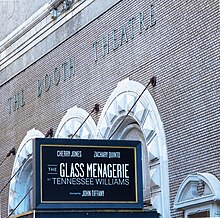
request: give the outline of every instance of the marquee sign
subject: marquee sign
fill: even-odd
[[[140,141],[98,140],[58,139],[48,139],[43,138],[39,139],[35,139],[34,154],[34,191],[35,209],[44,209],[91,208],[109,209],[111,208],[117,209],[127,208],[132,209],[142,208],[143,204],[142,183],[141,154],[141,145]]]

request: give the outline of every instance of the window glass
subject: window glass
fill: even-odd
[[[200,212],[195,214],[188,215],[187,218],[205,218],[210,217],[210,212],[208,211],[202,211],[204,212]]]

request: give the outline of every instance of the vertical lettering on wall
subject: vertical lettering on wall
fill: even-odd
[[[93,44],[94,56],[94,60],[97,61],[97,42],[94,42]]]
[[[136,17],[131,17],[133,18],[129,19],[129,22],[131,30],[131,39],[135,38],[134,37],[134,22],[136,21]]]
[[[152,4],[150,7],[150,27],[154,26],[156,23],[155,16],[154,13],[155,15],[154,11],[154,7]]]
[[[63,81],[67,80],[66,79],[66,69],[67,63],[63,63],[62,65],[63,73]]]
[[[104,58],[105,54],[109,54],[109,36],[108,34],[105,40],[105,37],[102,37],[102,55]]]
[[[145,12],[140,12],[139,15],[139,33],[143,33],[142,32],[143,27],[146,31],[148,29],[145,24],[144,13]]]
[[[53,78],[54,84],[57,86],[59,84],[60,80],[60,70],[57,68],[54,69]]]
[[[8,113],[11,114],[11,102],[12,98],[10,98],[12,97],[8,98],[7,102],[8,104]]]
[[[18,110],[19,106],[19,93],[17,93],[14,97],[14,111]]]
[[[40,97],[42,93],[41,83],[40,80],[37,80],[37,96]]]
[[[22,108],[25,104],[24,97],[24,92],[25,91],[21,90],[21,101],[20,104]]]
[[[123,39],[124,37],[125,39],[125,41],[128,42],[128,39],[126,30],[125,26],[122,26],[121,29],[121,35],[120,40],[120,44],[122,47]]]
[[[7,100],[7,106],[8,114],[11,114],[12,112],[12,107],[14,112],[18,110],[20,108],[18,107],[23,107],[25,105],[24,94],[24,90],[20,90],[22,91],[16,93],[13,97],[9,97]]]
[[[72,78],[70,77],[75,75],[75,58],[74,57],[71,59],[69,59],[68,64],[68,75],[69,79]]]
[[[113,50],[117,49],[118,47],[118,45],[116,35],[116,30],[113,30],[112,34],[113,42]]]
[[[50,75],[48,74],[46,74],[44,80],[44,89],[46,92],[49,91],[49,90],[51,86],[51,82]]]

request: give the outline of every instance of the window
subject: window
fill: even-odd
[[[146,205],[150,203],[157,211],[161,216],[166,218],[170,217],[170,208],[168,166],[167,148],[164,129],[163,126],[158,109],[150,93],[146,90],[140,98],[129,114],[129,115],[117,131],[112,138],[115,139],[137,139],[142,141],[143,167],[144,192],[145,204]],[[98,122],[98,129],[99,137],[102,138],[108,139],[118,126],[129,110],[145,88],[142,84],[131,80],[128,78],[119,83],[108,99],[102,111],[101,116]]]
[[[174,208],[184,211],[184,218],[192,218],[215,217],[219,217],[220,213],[220,206],[219,202],[220,198],[220,181],[213,175],[209,173],[198,173],[194,175],[188,175],[184,180],[180,186],[176,196],[174,204]]]
[[[210,212],[208,211],[203,211],[205,212],[200,212],[193,214],[190,215],[190,214],[186,217],[188,218],[203,218],[210,217]]]

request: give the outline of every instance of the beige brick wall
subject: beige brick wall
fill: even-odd
[[[146,85],[152,75],[157,75],[157,85],[154,89],[149,88],[160,112],[165,129],[168,149],[171,209],[173,217],[179,217],[183,213],[173,210],[173,202],[179,186],[187,175],[198,172],[208,172],[213,174],[220,180],[219,163],[219,108],[220,104],[219,81],[219,54],[220,56],[217,28],[220,23],[219,16],[218,1],[213,0],[207,1],[171,1],[165,0],[145,1],[141,0],[135,1],[124,0],[120,2],[94,21],[60,45],[6,83],[0,87],[0,125],[1,131],[0,136],[1,144],[0,160],[2,160],[8,151],[14,146],[18,148],[27,131],[35,127],[44,133],[52,126],[55,131],[68,108],[76,105],[90,112],[95,103],[100,103],[101,111],[107,100],[119,81],[127,77]],[[63,76],[57,86],[53,84],[48,92],[43,91],[41,97],[37,97],[37,80],[43,80],[46,74],[52,75],[55,68],[59,67],[71,57],[75,57],[75,76],[63,82]],[[101,39],[109,34],[111,39],[114,28],[119,34],[123,25],[127,28],[128,42],[123,41],[123,45],[112,51],[112,44],[109,53],[103,57],[101,51]],[[144,11],[146,16],[145,21],[148,25],[147,11],[149,12],[150,2],[154,5],[156,25],[140,32],[138,18],[140,12]],[[24,91],[25,105],[9,114],[7,108],[7,100],[22,90]],[[10,156],[0,168],[0,189],[10,177],[14,158]],[[8,189],[2,193],[2,212],[4,218],[7,208]],[[95,63],[92,44],[96,41],[98,42],[98,59]],[[134,37],[132,40],[129,20],[133,17],[137,17],[134,26]],[[77,24],[69,21],[62,29],[67,30]],[[93,115],[93,119],[97,122],[101,113]]]

